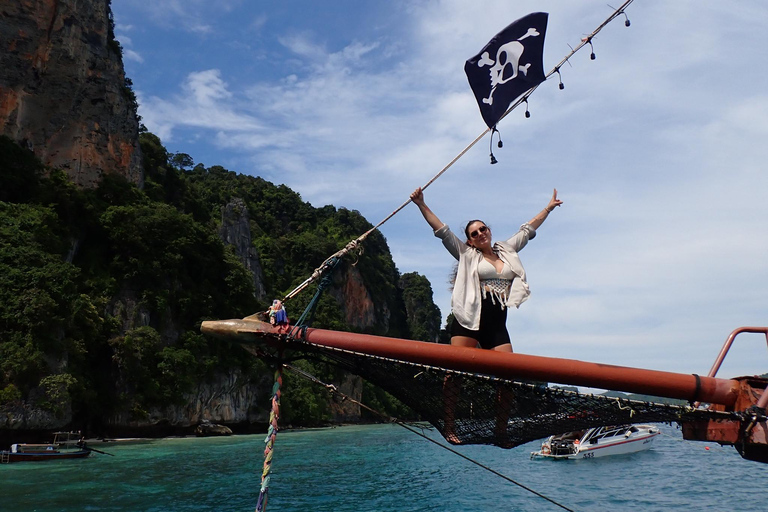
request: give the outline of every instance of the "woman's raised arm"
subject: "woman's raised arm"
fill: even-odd
[[[427,222],[432,228],[434,230],[440,229],[444,224],[430,209],[425,203],[422,189],[419,186],[410,196],[411,200],[419,209]]]
[[[555,188],[553,194],[546,208],[540,212],[535,216],[528,222],[534,229],[538,229],[543,223],[546,219],[549,213],[551,213],[556,207],[560,206],[563,202],[557,198],[557,191]]]

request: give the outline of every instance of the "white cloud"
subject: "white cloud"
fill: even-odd
[[[144,0],[120,0],[128,6],[138,12],[144,13],[150,20],[166,29],[184,31],[199,34],[212,34],[216,29],[210,21],[217,18],[220,13],[228,13],[242,4],[242,0],[220,0],[214,3],[203,0],[158,0],[148,2]],[[257,18],[254,23],[259,23]]]
[[[123,52],[123,56],[125,59],[140,63],[144,63],[144,60],[140,54],[130,49],[125,49],[124,47]]]
[[[143,118],[146,125],[163,140],[173,140],[173,130],[178,127],[192,127],[207,130],[237,133],[243,131],[259,132],[264,130],[264,126],[258,119],[240,112],[244,110],[236,104],[229,103],[233,96],[226,84],[221,78],[219,70],[211,69],[189,74],[182,86],[182,92],[169,99],[165,99],[154,96],[145,97],[141,91],[137,94],[140,104],[139,113]]]
[[[126,33],[131,31],[134,27],[131,25],[123,25],[117,24],[115,27],[115,37],[121,44],[123,53],[123,57],[127,60],[139,63],[143,63],[143,59],[139,53],[132,49],[133,41]]]

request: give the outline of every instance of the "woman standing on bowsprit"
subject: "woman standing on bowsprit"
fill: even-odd
[[[470,221],[465,228],[466,242],[461,241],[430,209],[425,203],[422,188],[417,188],[410,197],[434,232],[452,256],[458,260],[458,268],[451,299],[451,307],[454,318],[451,328],[451,344],[456,346],[477,347],[504,352],[512,352],[512,347],[506,325],[507,308],[517,307],[525,301],[530,294],[524,269],[517,253],[536,235],[536,231],[554,209],[562,204],[555,189],[548,205],[528,222],[522,225],[519,231],[505,241],[492,243],[491,231],[485,222],[478,220]],[[455,398],[449,398],[446,394],[446,439],[451,442],[459,442],[453,431],[453,413],[455,409]],[[506,419],[503,424],[497,427],[506,429]],[[446,380],[446,388],[450,385]]]

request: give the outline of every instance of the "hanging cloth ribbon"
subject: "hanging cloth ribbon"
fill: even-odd
[[[275,441],[278,430],[278,424],[283,368],[281,363],[275,373],[275,381],[272,391],[271,408],[268,433],[265,439],[264,461],[261,479],[261,486],[256,507],[256,512],[265,512],[267,504],[271,467]]]

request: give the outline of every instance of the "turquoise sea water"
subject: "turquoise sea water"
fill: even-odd
[[[268,511],[332,511],[337,512],[378,511],[556,511],[560,508],[439,447],[397,425],[371,425],[279,433],[275,447]],[[83,460],[0,465],[0,512],[139,511],[252,511],[255,507],[263,461],[264,435],[219,438],[166,439],[134,444],[101,443],[93,447],[113,453],[114,457],[97,454]],[[707,443],[683,441],[678,429],[663,424],[663,433],[650,451],[630,455],[578,461],[530,460],[529,455],[539,444],[533,443],[509,450],[484,446],[458,447],[458,451],[547,496],[575,511],[652,511],[685,510],[710,511],[768,511],[763,492],[768,481],[768,465],[742,460],[733,448]],[[427,432],[430,438],[441,439],[435,433]]]

